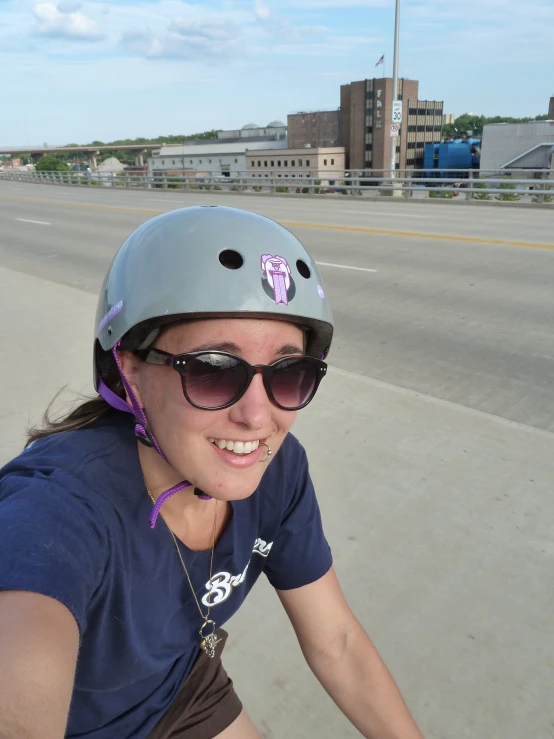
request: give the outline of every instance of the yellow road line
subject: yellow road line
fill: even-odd
[[[506,240],[487,238],[458,236],[458,235],[399,231],[387,229],[378,229],[363,227],[357,227],[308,223],[296,222],[287,222],[281,221],[282,225],[293,228],[296,227],[304,228],[334,230],[346,232],[374,234],[424,239],[431,239],[480,244],[507,245],[512,246],[550,250],[554,250],[554,244],[546,244],[531,242],[524,242],[512,240]]]
[[[319,224],[289,221],[280,221],[286,228],[301,228],[331,230],[342,232],[392,236],[408,238],[427,239],[477,244],[510,246],[549,250],[554,250],[554,244],[548,244],[510,240],[441,234],[400,231],[388,229],[382,229],[326,224]],[[0,199],[87,209],[96,209],[120,212],[140,213],[154,215],[158,215],[168,211],[120,206],[111,206],[102,204],[80,203],[12,196],[0,195]]]
[[[111,206],[102,204],[82,203],[73,203],[69,202],[52,200],[13,196],[0,195],[0,199],[11,200],[51,205],[89,209],[98,209],[112,211],[140,213],[159,215],[167,211],[141,208],[136,208],[121,206]]]

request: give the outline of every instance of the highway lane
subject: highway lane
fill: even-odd
[[[552,223],[554,208],[515,208],[508,204],[465,204],[463,200],[433,202],[416,200],[406,201],[402,198],[371,200],[363,198],[330,195],[318,198],[300,198],[288,196],[272,196],[264,192],[259,195],[195,191],[186,193],[168,190],[114,190],[107,188],[72,188],[0,181],[0,193],[3,197],[30,201],[30,208],[35,201],[81,204],[94,208],[102,205],[154,213],[186,205],[240,203],[240,207],[258,212],[281,221],[299,221],[355,227],[387,227],[409,233],[419,232],[455,235],[465,237],[516,240],[521,242],[536,241],[547,244],[553,244]],[[491,218],[491,207],[496,215]]]
[[[296,201],[215,194],[180,194],[100,191],[27,185],[16,191],[6,182],[0,183],[1,257],[4,266],[95,293],[118,245],[139,223],[178,204],[223,203],[254,209],[279,220],[302,224],[290,227],[303,240],[317,261],[330,266],[320,266],[337,316],[337,335],[330,362],[338,367],[546,430],[554,430],[554,389],[552,381],[554,361],[554,250],[486,243],[487,238],[542,245],[554,247],[553,216],[549,211],[434,204]],[[385,233],[359,232],[352,228],[377,229]],[[425,233],[442,234],[444,239],[425,238]],[[401,221],[405,234],[395,234]]]

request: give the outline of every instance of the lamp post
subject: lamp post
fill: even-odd
[[[399,37],[400,15],[400,0],[396,0],[395,21],[394,57],[393,66],[393,91],[392,98],[393,104],[398,98],[398,72],[399,50]],[[395,177],[396,171],[396,149],[398,136],[391,133],[390,152],[390,176],[391,178]]]

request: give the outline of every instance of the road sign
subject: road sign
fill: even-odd
[[[391,137],[393,137],[398,136],[399,132],[399,127],[397,124],[393,123],[391,125]]]
[[[402,123],[402,100],[395,100],[392,104],[392,123],[399,125]]]

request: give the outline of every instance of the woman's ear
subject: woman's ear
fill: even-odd
[[[136,396],[142,409],[144,406],[142,395],[140,389],[140,361],[132,352],[126,351],[119,351],[118,355],[121,366],[127,380]],[[129,394],[126,389],[127,402],[130,402]]]

